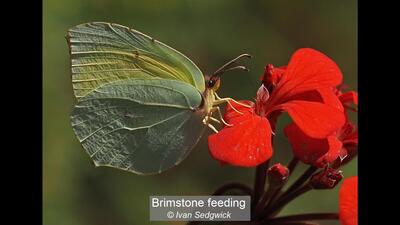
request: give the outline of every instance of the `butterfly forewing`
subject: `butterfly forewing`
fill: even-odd
[[[203,75],[196,65],[189,59],[182,54],[170,47],[150,37],[139,32],[120,25],[101,22],[94,22],[79,25],[69,29],[67,37],[70,49],[72,73],[72,79],[75,96],[79,99],[95,89],[110,82],[127,79],[149,79],[153,78],[179,80],[194,86],[198,91],[203,92],[205,88]]]

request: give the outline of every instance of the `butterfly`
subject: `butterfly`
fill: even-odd
[[[96,166],[109,166],[142,175],[158,174],[180,163],[190,152],[199,140],[206,127],[218,132],[211,122],[221,123],[228,125],[223,119],[219,105],[232,101],[241,104],[230,98],[220,98],[216,92],[220,86],[220,75],[227,71],[238,69],[247,70],[245,66],[232,66],[238,60],[242,58],[251,58],[250,54],[242,54],[225,64],[212,74],[204,76],[198,67],[188,58],[174,49],[144,34],[130,28],[116,24],[101,22],[94,22],[78,25],[68,30],[67,39],[70,52],[73,91],[77,101],[71,113],[71,124],[74,132],[81,144]],[[218,114],[219,118],[215,118],[213,114]]]

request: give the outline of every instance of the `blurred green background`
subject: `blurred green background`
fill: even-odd
[[[258,77],[262,74],[264,66],[269,62],[277,66],[286,65],[292,53],[300,47],[311,47],[323,52],[335,60],[344,74],[344,81],[353,89],[357,89],[357,1],[292,1],[288,0],[270,1],[227,0],[223,1],[177,0],[164,1],[102,0],[45,0],[43,5],[44,9],[44,66],[44,87],[43,91],[44,107],[43,203],[44,225],[111,225],[148,224],[149,212],[148,195],[208,195],[225,182],[238,181],[253,185],[255,168],[238,168],[227,166],[222,167],[209,155],[205,136],[188,157],[178,166],[160,175],[144,177],[110,168],[95,168],[75,137],[70,125],[69,116],[74,103],[71,84],[68,50],[65,37],[68,28],[81,23],[93,21],[101,21],[118,23],[146,33],[178,50],[189,57],[206,73],[210,73],[230,59],[242,53],[250,53],[255,57],[245,63],[252,71],[248,73],[238,71],[230,73],[223,77],[219,96],[228,96],[238,99],[253,99],[259,84]],[[306,212],[329,212],[337,210],[338,187],[330,191],[312,191],[295,200],[283,210],[281,215]],[[273,161],[287,164],[291,158],[291,151],[287,141],[281,131],[282,127],[289,122],[288,116],[280,118],[275,144]],[[357,160],[342,168],[345,176],[357,175]],[[294,177],[306,168],[303,164],[297,170]],[[320,224],[340,224],[335,221]],[[160,222],[151,224],[169,224]],[[356,121],[356,115],[351,116]]]

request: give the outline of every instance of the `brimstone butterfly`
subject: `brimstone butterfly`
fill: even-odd
[[[77,102],[71,114],[71,121],[74,132],[86,151],[97,166],[109,166],[144,175],[160,173],[178,164],[184,159],[199,140],[206,126],[217,132],[210,122],[214,121],[224,123],[218,105],[234,99],[226,98],[219,98],[216,92],[220,84],[220,74],[225,71],[235,69],[246,69],[242,66],[230,67],[238,58],[251,57],[247,54],[241,55],[223,66],[210,76],[204,77],[201,71],[191,60],[172,48],[148,36],[137,31],[120,25],[101,22],[95,22],[78,25],[68,30],[67,40],[70,50],[73,89]],[[213,113],[219,113],[219,120],[212,117]]]

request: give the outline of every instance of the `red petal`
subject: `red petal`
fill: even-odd
[[[358,103],[358,96],[357,92],[351,91],[344,93],[339,96],[339,98],[343,105],[348,105],[349,107],[352,103],[356,105],[357,107]]]
[[[226,126],[218,133],[209,136],[208,141],[209,149],[212,157],[222,162],[237,166],[250,167],[256,166],[271,158],[273,150],[272,151],[271,136],[271,129],[268,120],[254,114],[244,114],[246,115],[236,116],[233,120],[229,120],[230,123],[234,123],[232,127]]]
[[[340,129],[344,125],[345,121],[345,117],[344,113],[337,109],[321,103],[305,101],[299,101],[291,101],[280,105],[279,108],[287,111],[294,122],[304,133],[313,138],[324,138]]]
[[[251,115],[254,114],[254,103],[250,101],[244,100],[242,100],[237,102],[242,103],[240,104],[238,104],[232,101],[231,100],[229,105],[228,103],[226,106],[224,117],[224,119],[227,123],[234,124],[237,122],[235,121],[242,121],[244,117],[243,116]],[[241,105],[242,104],[248,105],[252,107],[248,107]],[[237,112],[237,111],[241,112],[241,114]],[[232,105],[234,108],[234,109],[231,107]]]
[[[333,91],[332,88],[320,88],[320,89],[303,92],[299,94],[297,94],[291,97],[291,100],[300,100],[317,102],[324,103],[339,110],[343,112],[344,110],[342,103],[338,97]]]
[[[358,223],[358,178],[357,176],[353,176],[344,180],[339,192],[339,217],[342,224],[343,225],[357,225]]]
[[[291,99],[293,100],[297,100],[310,101],[323,103],[324,101],[324,100],[321,94],[316,90],[312,90],[304,92],[292,96]]]
[[[275,91],[273,93],[271,98],[275,98],[275,100],[281,102],[293,95],[306,91],[315,89],[328,88],[334,87],[338,85],[342,82],[342,74],[336,63],[325,55],[315,50],[308,48],[303,48],[296,51],[292,56],[285,72]]]
[[[304,163],[312,165],[319,167],[324,167],[328,163],[330,163],[334,161],[340,156],[342,147],[342,143],[338,140],[336,136],[330,136],[325,139],[318,139],[312,138],[303,133],[299,128],[299,127],[292,123],[293,124],[288,125],[284,130],[285,135],[287,136],[292,147],[294,155],[300,160]]]
[[[342,103],[335,93],[333,92],[331,88],[325,88],[323,89],[319,89],[317,90],[321,96],[323,100],[323,103],[339,110],[344,113],[344,109]]]

